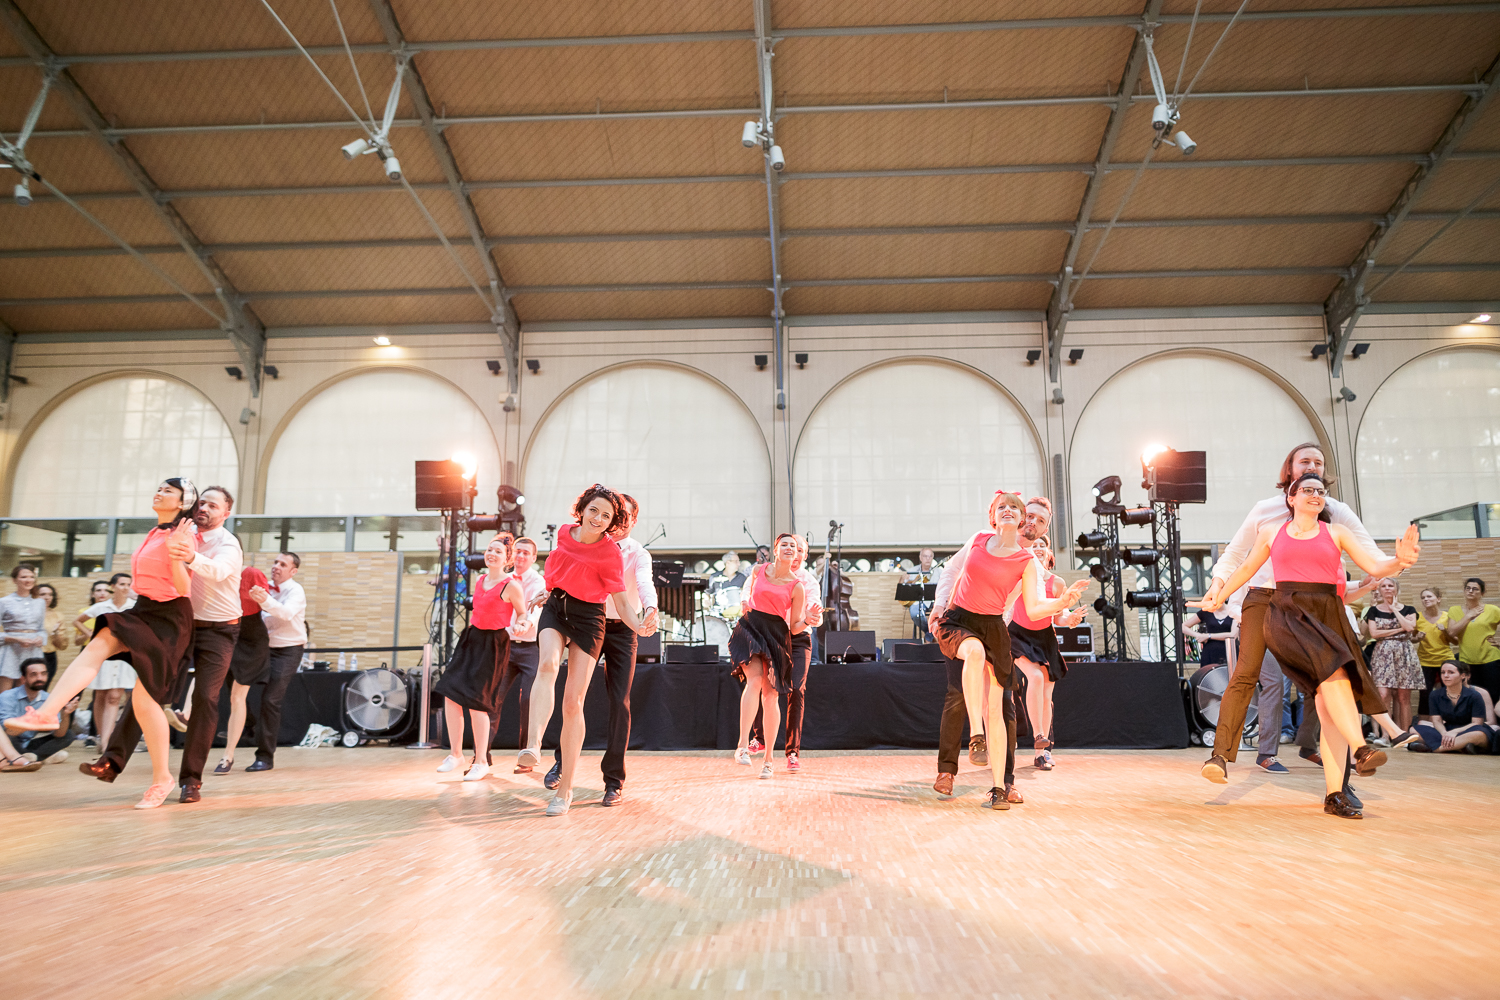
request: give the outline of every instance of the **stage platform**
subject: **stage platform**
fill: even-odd
[[[1376,777],[1359,783],[1368,818],[1354,823],[1321,814],[1321,773],[1290,755],[1291,775],[1269,776],[1242,758],[1223,787],[1198,776],[1203,751],[1059,751],[1055,771],[1017,770],[1026,803],[1000,813],[978,808],[989,774],[964,763],[952,801],[931,792],[935,755],[918,751],[808,753],[803,772],[763,781],[722,752],[632,753],[624,806],[601,809],[597,753],[586,754],[583,786],[568,817],[545,819],[541,774],[511,776],[510,755],[497,760],[501,775],[473,784],[433,772],[444,752],[369,748],[281,749],[274,772],[208,777],[202,803],[132,811],[149,778],[145,757],[113,786],[79,775],[74,760],[31,774],[0,774],[0,901],[9,915],[6,996],[145,998],[529,998],[844,997],[1494,997],[1493,915],[1500,912],[1495,816],[1500,815],[1500,760],[1401,754]]]

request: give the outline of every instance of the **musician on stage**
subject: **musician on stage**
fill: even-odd
[[[924,548],[920,551],[918,564],[904,574],[899,582],[903,584],[935,585],[938,581],[940,570],[936,563],[934,549]],[[931,636],[927,621],[933,605],[933,601],[921,600],[909,603],[909,614],[922,641],[927,642],[931,640]]]
[[[744,569],[739,554],[733,550],[724,554],[722,562],[722,572],[711,577],[709,584],[709,592],[716,597],[719,591],[731,588],[743,588],[748,577],[748,571]]]

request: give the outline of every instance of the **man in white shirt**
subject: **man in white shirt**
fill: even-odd
[[[189,539],[168,541],[169,556],[186,561],[191,577],[190,597],[194,615],[192,702],[179,776],[181,787],[179,802],[190,803],[201,800],[202,773],[217,727],[220,695],[238,637],[241,608],[239,589],[244,554],[237,538],[223,527],[232,509],[233,497],[225,487],[214,485],[203,490],[192,515],[199,531]],[[133,712],[128,710],[117,724],[103,757],[80,766],[79,770],[111,783],[125,767],[139,742],[141,730]],[[188,672],[181,671],[179,691],[187,684]]]
[[[629,742],[630,716],[629,695],[634,673],[637,648],[637,632],[622,619],[614,599],[605,602],[606,629],[599,664],[604,668],[606,689],[610,702],[606,749],[600,764],[606,790],[601,804],[610,807],[619,805],[623,797],[623,786],[626,776],[624,757]],[[638,517],[638,504],[629,494],[619,493],[628,513],[625,522],[609,533],[623,554],[625,587],[635,590],[644,613],[643,624],[651,635],[656,626],[658,598],[652,576],[652,558],[640,543],[629,537]],[[555,764],[543,780],[547,789],[555,788],[560,781],[561,756],[560,745],[555,754]]]
[[[534,601],[546,593],[544,578],[534,565],[538,554],[538,545],[533,539],[524,536],[515,540],[512,546],[513,576],[522,588],[528,615],[515,621],[506,629],[510,636],[509,656],[500,683],[495,712],[491,715],[490,732],[498,735],[500,715],[511,686],[520,681],[518,747],[527,747],[530,695],[539,664],[537,626],[542,610],[540,605],[533,607]],[[514,773],[530,773],[533,769],[531,765],[517,764]]]
[[[245,769],[253,772],[272,769],[279,735],[282,707],[287,687],[300,664],[307,641],[305,620],[306,599],[304,590],[294,577],[300,567],[300,558],[296,553],[284,552],[277,555],[270,573],[271,588],[255,586],[249,590],[250,599],[260,605],[269,638],[269,666],[262,696],[257,728],[258,742],[255,761]]]
[[[1223,784],[1227,779],[1227,763],[1236,759],[1249,703],[1258,679],[1263,685],[1259,706],[1261,733],[1258,762],[1269,771],[1286,771],[1275,759],[1281,728],[1283,689],[1280,667],[1266,648],[1263,630],[1265,616],[1276,583],[1271,560],[1267,560],[1242,593],[1238,654],[1232,678],[1222,698],[1212,754],[1201,770],[1208,780]],[[1283,491],[1256,504],[1216,563],[1205,598],[1218,597],[1225,584],[1250,553],[1262,528],[1281,525],[1291,518]],[[1282,491],[1305,472],[1324,473],[1324,456],[1319,444],[1310,442],[1295,446],[1284,461],[1277,487]],[[1347,505],[1329,496],[1326,509],[1333,523],[1346,526],[1366,550],[1379,558],[1385,558],[1357,516]],[[1307,757],[1306,734],[1298,733]],[[1312,731],[1306,718],[1303,729]]]

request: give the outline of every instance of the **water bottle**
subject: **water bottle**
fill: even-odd
[[[346,655],[342,650],[339,654],[338,667],[339,671],[346,671]]]
[[[357,653],[353,653],[351,657],[350,669],[355,671],[359,670]]]

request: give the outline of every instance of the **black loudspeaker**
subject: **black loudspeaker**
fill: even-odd
[[[893,648],[891,659],[895,662],[946,663],[947,659],[943,654],[939,646],[935,643],[902,642],[896,644]]]
[[[440,510],[465,508],[468,503],[468,485],[463,476],[461,464],[450,460],[428,461],[415,461],[415,507],[419,510]]]
[[[709,644],[697,645],[683,644],[670,644],[663,646],[664,662],[669,663],[700,664],[717,664],[719,660],[719,646]]]
[[[1155,474],[1155,483],[1150,492],[1150,500],[1180,503],[1206,503],[1206,451],[1179,452],[1169,449],[1157,454],[1152,461]]]
[[[663,645],[660,633],[651,636],[639,637],[637,641],[637,663],[661,663]]]
[[[839,631],[829,630],[823,637],[824,661],[831,663],[837,662],[852,663],[876,660],[876,648],[875,633],[871,630]]]

